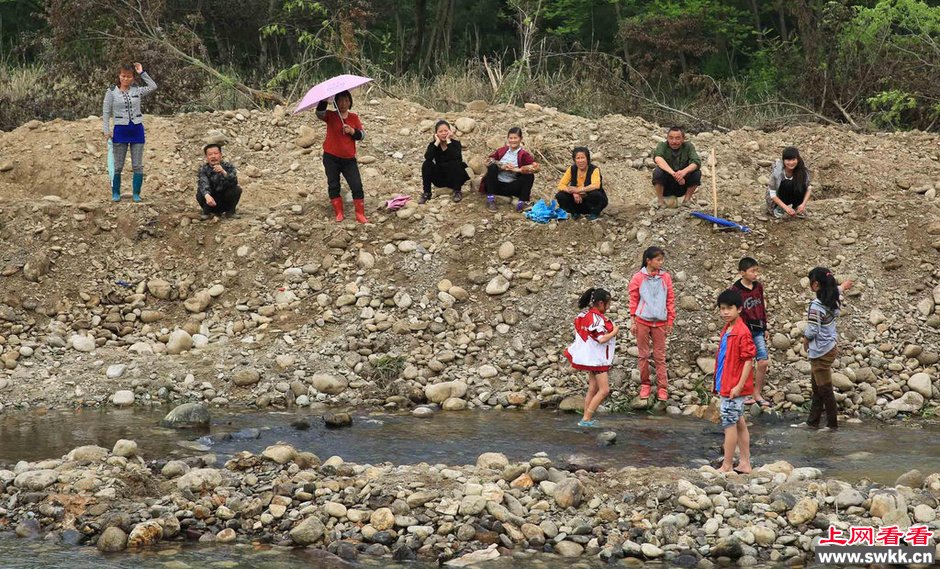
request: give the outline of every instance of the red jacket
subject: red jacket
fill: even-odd
[[[356,157],[356,138],[343,132],[343,127],[344,123],[356,130],[362,132],[363,126],[357,114],[349,112],[345,121],[340,117],[338,112],[334,111],[327,111],[325,116],[322,120],[326,123],[327,129],[326,135],[323,144],[323,151],[339,158],[350,159]]]
[[[753,359],[756,355],[756,350],[750,330],[742,318],[738,317],[729,332],[724,358],[724,362],[720,379],[716,377],[716,390],[722,397],[730,397],[731,392],[739,383],[745,364]],[[754,372],[753,366],[745,380],[745,384],[740,395],[745,396],[754,394]],[[728,330],[727,325],[721,331],[722,338]],[[716,356],[716,371],[718,367],[717,356]]]
[[[517,167],[531,165],[535,163],[534,156],[523,148],[520,148],[517,158]],[[489,154],[489,158],[499,162],[509,149],[508,145],[506,145]],[[481,182],[479,192],[484,193],[485,191],[485,175]]]

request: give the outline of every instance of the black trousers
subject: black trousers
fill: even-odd
[[[511,182],[502,182],[497,179],[500,172],[498,163],[494,163],[489,166],[485,175],[484,182],[484,188],[487,195],[498,195],[510,197],[516,197],[520,200],[525,201],[530,201],[531,193],[535,178],[534,174],[517,174],[515,180]]]
[[[324,152],[322,157],[328,184],[328,193],[330,200],[341,196],[340,173],[346,181],[352,193],[353,199],[364,199],[364,193],[361,178],[356,158],[341,158]]]
[[[422,183],[424,195],[430,195],[432,191],[432,186],[449,188],[455,192],[459,192],[464,184],[469,178],[463,165],[457,162],[451,162],[440,164],[436,164],[430,160],[425,160],[422,166]]]
[[[653,171],[652,178],[653,186],[658,184],[663,186],[663,197],[671,196],[680,197],[685,196],[689,187],[696,187],[701,185],[701,169],[697,169],[690,173],[685,178],[686,184],[682,186],[670,175],[657,166]]]
[[[575,202],[574,195],[568,192],[560,191],[555,195],[555,199],[560,207],[571,214],[584,215],[599,215],[608,204],[608,197],[603,189],[586,192],[582,197],[582,202],[579,204]]]
[[[208,206],[205,197],[197,192],[196,198],[204,214],[213,214],[234,213],[242,195],[242,189],[236,185],[235,189],[219,193],[211,194],[216,203],[216,206]]]

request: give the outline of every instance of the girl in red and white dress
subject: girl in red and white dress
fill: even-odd
[[[586,427],[598,427],[598,422],[591,417],[610,392],[608,372],[614,359],[615,340],[620,328],[604,315],[611,305],[611,294],[602,288],[590,288],[580,297],[578,305],[582,310],[574,320],[575,341],[563,352],[575,369],[588,372],[589,389],[585,399],[583,416],[577,426]]]

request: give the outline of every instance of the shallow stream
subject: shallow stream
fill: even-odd
[[[549,411],[476,411],[441,413],[422,420],[405,413],[355,412],[351,428],[327,429],[319,416],[310,411],[289,412],[214,410],[209,433],[176,431],[158,426],[167,409],[107,409],[0,414],[0,467],[11,467],[19,460],[35,460],[61,457],[77,446],[96,444],[110,449],[119,438],[134,439],[145,459],[185,457],[213,452],[221,462],[237,451],[246,450],[257,453],[280,440],[325,459],[336,454],[353,463],[440,464],[472,464],[482,452],[503,452],[512,460],[526,460],[543,451],[557,464],[610,470],[626,466],[685,466],[694,468],[719,458],[722,433],[718,426],[702,420],[642,414],[601,417],[603,429],[586,430],[576,427],[577,416]],[[915,467],[930,473],[940,469],[940,426],[933,424],[845,425],[837,432],[813,432],[791,428],[786,421],[759,421],[750,428],[755,466],[777,460],[821,468],[824,475],[854,483],[863,478],[889,485],[901,474]],[[195,544],[174,544],[143,552],[104,556],[91,547],[70,547],[38,541],[17,540],[9,533],[0,534],[0,567],[31,568],[164,568],[168,569],[249,567],[278,569],[290,567],[328,568],[339,567],[311,558],[309,551],[249,546],[202,546]],[[514,567],[551,569],[591,568],[607,566],[596,560],[564,560],[549,554],[532,557],[499,560],[481,566],[494,569]],[[602,431],[615,431],[618,436],[614,445],[602,444],[597,437]],[[386,567],[389,560],[364,560],[359,567]],[[437,564],[407,564],[414,569],[429,569]]]

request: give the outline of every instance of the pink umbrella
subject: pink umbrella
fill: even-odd
[[[340,92],[356,88],[372,81],[370,78],[346,74],[334,77],[318,84],[311,88],[297,105],[294,111],[295,114],[316,106],[320,101],[330,99]]]

